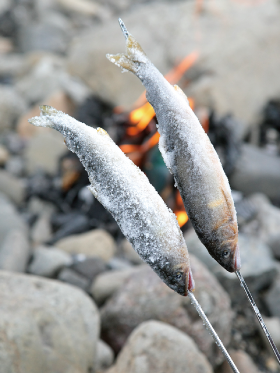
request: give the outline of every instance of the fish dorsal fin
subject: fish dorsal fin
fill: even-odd
[[[173,86],[175,90],[180,96],[181,97],[188,103],[189,106],[189,102],[188,99],[186,95],[183,91],[178,85],[175,85]]]

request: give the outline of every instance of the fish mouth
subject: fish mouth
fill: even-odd
[[[237,244],[234,256],[234,271],[239,271],[241,267],[241,263],[240,252],[238,245]]]
[[[188,291],[189,291],[193,292],[195,289],[195,282],[193,277],[191,268],[190,267],[188,275],[186,279],[186,291],[185,295],[187,295]]]

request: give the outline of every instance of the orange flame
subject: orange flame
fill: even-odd
[[[176,215],[179,226],[181,227],[185,224],[186,224],[189,218],[185,210],[182,198],[178,190],[176,192],[176,207],[174,211],[175,215]]]

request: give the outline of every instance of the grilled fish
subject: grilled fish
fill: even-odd
[[[87,172],[91,184],[89,188],[102,205],[110,212],[120,227],[123,233],[143,260],[148,263],[151,267],[167,285],[181,295],[187,295],[187,290],[194,290],[194,282],[191,271],[188,251],[181,231],[175,216],[163,201],[142,171],[125,155],[109,136],[106,131],[100,128],[96,130],[49,106],[41,106],[41,116],[32,118],[28,121],[36,126],[50,127],[62,133],[67,146],[72,152],[76,153]]]
[[[241,265],[238,243],[238,229],[235,209],[228,180],[224,172],[218,156],[207,135],[204,131],[198,119],[190,107],[187,97],[177,85],[173,86],[168,82],[147,57],[139,44],[131,34],[129,34],[122,21],[118,20],[126,39],[126,53],[114,55],[108,54],[107,58],[113,63],[122,68],[123,71],[130,71],[138,77],[146,88],[146,95],[147,99],[154,109],[158,120],[158,130],[160,134],[159,147],[165,163],[175,178],[175,184],[178,188],[182,197],[186,211],[198,236],[213,258],[227,270],[233,272],[240,269]]]

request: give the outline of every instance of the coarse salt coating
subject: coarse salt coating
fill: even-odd
[[[189,258],[186,245],[181,231],[175,216],[163,201],[142,171],[126,156],[103,129],[95,129],[77,121],[73,118],[48,106],[41,107],[42,115],[31,119],[31,123],[37,126],[54,128],[64,136],[67,147],[78,156],[87,171],[91,185],[89,187],[93,194],[112,215],[120,227],[123,233],[143,260],[147,262],[166,284],[179,293],[185,295],[188,282],[189,266]],[[177,281],[178,274],[182,274],[181,278]]]
[[[178,188],[182,197],[186,211],[198,236],[209,252],[224,268],[231,272],[240,268],[240,258],[237,244],[238,232],[236,214],[228,181],[217,154],[208,137],[189,105],[188,99],[179,87],[171,85],[148,59],[139,44],[126,30],[126,44],[127,50],[126,54],[106,55],[109,60],[122,68],[135,74],[145,86],[147,99],[154,109],[158,120],[158,130],[160,134],[159,148],[167,166],[174,176],[175,184]]]

